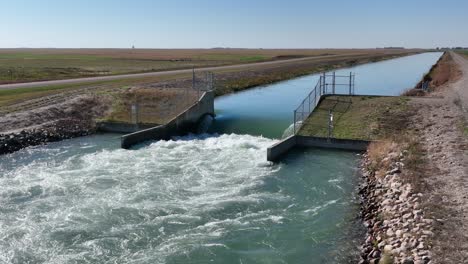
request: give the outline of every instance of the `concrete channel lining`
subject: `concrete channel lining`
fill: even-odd
[[[328,138],[305,136],[293,135],[275,144],[267,149],[267,161],[278,162],[283,157],[291,150],[296,147],[309,147],[324,148],[345,150],[358,151],[365,151],[370,143],[372,141],[346,139]]]
[[[166,124],[146,129],[125,135],[121,137],[121,148],[127,149],[142,142],[152,140],[167,140],[174,136],[184,135],[194,130],[199,122],[204,116],[209,115],[214,116],[214,91],[207,91],[200,97],[199,101],[181,113]]]

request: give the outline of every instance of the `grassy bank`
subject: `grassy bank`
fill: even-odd
[[[404,93],[404,95],[411,96],[421,96],[426,94],[421,90],[423,82],[428,82],[430,91],[434,91],[443,85],[451,81],[458,79],[461,74],[456,63],[454,63],[452,56],[449,52],[445,52],[437,62],[431,68],[429,72],[425,74],[423,78],[414,88],[409,90]]]
[[[409,99],[404,97],[355,96],[326,96],[320,103],[308,119],[304,123],[299,132],[300,135],[309,136],[328,137],[328,128],[329,110],[333,115],[333,122],[332,137],[343,139],[376,140],[388,138],[395,134],[399,133],[406,125],[407,119],[408,103]]]
[[[170,88],[168,89],[128,89],[122,92],[112,94],[113,99],[112,107],[107,116],[101,119],[101,121],[127,123],[131,123],[133,118],[131,108],[133,104],[137,106],[136,115],[136,120],[139,124],[153,126],[160,124],[165,124],[180,113],[195,103],[198,99],[198,95],[196,91],[184,89],[178,89]]]

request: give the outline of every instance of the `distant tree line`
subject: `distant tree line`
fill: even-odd
[[[468,47],[437,47],[436,50],[461,50],[468,49]]]

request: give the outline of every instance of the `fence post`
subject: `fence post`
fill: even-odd
[[[293,127],[293,133],[295,136],[296,132],[296,111],[298,110],[294,110],[294,114]]]
[[[335,88],[336,78],[336,74],[337,73],[333,72],[332,87],[332,94],[335,94]]]
[[[137,100],[136,102],[131,105],[131,116],[132,122],[135,126],[136,129],[138,129],[139,117],[139,108]]]
[[[354,96],[355,92],[355,74],[353,74],[352,77],[353,81],[352,82],[352,93]]]
[[[302,120],[304,120],[304,116],[305,108],[304,110],[305,101],[305,99],[302,103]]]
[[[210,91],[213,90],[214,90],[214,80],[213,82],[214,78],[214,73],[212,72],[210,72]]]
[[[315,87],[314,90],[314,108],[317,104],[317,87]]]
[[[349,95],[353,94],[352,93],[352,89],[351,91],[352,87],[352,72],[350,72],[349,79]]]
[[[325,94],[326,92],[326,72],[324,72],[323,75],[323,93],[321,94]]]

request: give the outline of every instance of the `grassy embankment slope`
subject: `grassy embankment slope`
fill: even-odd
[[[334,118],[332,136],[337,138],[346,139],[379,140],[392,138],[397,135],[408,125],[407,121],[415,110],[409,108],[408,103],[412,98],[403,96],[397,97],[363,96],[329,96],[324,98],[308,119],[304,123],[299,133],[303,135],[326,137],[328,136],[328,127],[329,111],[332,111]],[[447,51],[438,61],[423,78],[423,79],[416,87],[421,87],[421,82],[425,81],[429,82],[429,86],[432,91],[436,91],[450,80],[455,80],[460,73],[453,64],[453,59]],[[410,96],[417,95],[425,95],[421,90],[411,89],[403,94]]]
[[[333,128],[332,137],[343,139],[376,140],[388,138],[395,134],[398,134],[406,125],[408,107],[407,103],[409,99],[405,97],[389,97],[367,96],[327,96],[321,102],[314,111],[311,116],[307,119],[299,132],[299,135],[323,137],[328,137],[328,128],[329,110],[331,110],[333,115]]]

